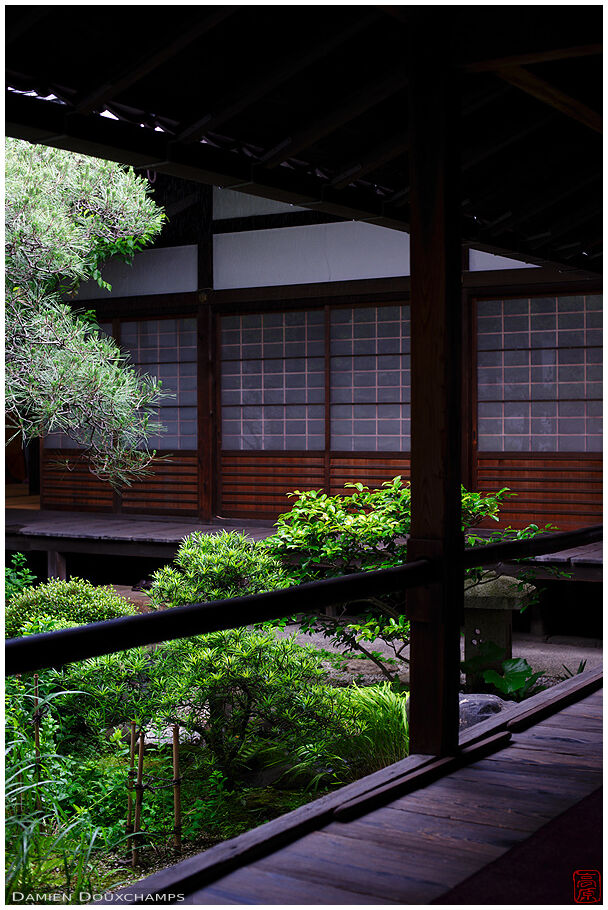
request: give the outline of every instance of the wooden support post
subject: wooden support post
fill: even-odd
[[[131,720],[130,741],[130,750],[129,769],[127,778],[128,800],[127,813],[126,832],[127,836],[133,835],[133,787],[135,780],[135,755],[136,733],[136,722]]]
[[[142,729],[139,735],[139,743],[138,760],[137,777],[135,787],[136,791],[135,808],[134,833],[132,843],[132,867],[135,868],[139,860],[139,847],[141,838],[140,833],[141,813],[143,798],[143,767],[144,745],[144,733]]]
[[[214,376],[213,364],[215,355],[215,332],[213,315],[204,293],[200,291],[197,321],[198,372],[197,399],[199,502],[199,519],[210,520],[214,513],[215,503],[215,428],[216,422]]]
[[[458,747],[460,627],[463,599],[463,585],[460,487],[461,479],[461,258],[458,142],[457,135],[457,73],[450,67],[449,28],[445,28],[441,47],[430,56],[422,37],[428,24],[428,13],[422,11],[411,31],[409,88],[410,124],[412,376],[412,437],[411,456],[412,520],[407,559],[430,558],[438,564],[436,582],[408,592],[408,612],[411,622],[411,682],[410,733],[411,752],[441,755],[452,754]]]
[[[47,575],[49,579],[57,578],[55,579],[66,580],[67,578],[67,573],[66,560],[64,554],[54,550],[49,550],[47,553]]]
[[[173,773],[174,795],[174,845],[177,851],[181,851],[181,785],[179,761],[179,725],[173,725]]]

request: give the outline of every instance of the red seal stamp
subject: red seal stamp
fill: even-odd
[[[577,870],[573,873],[574,893],[574,903],[585,904],[599,903],[601,900],[601,879],[600,872],[596,870]]]

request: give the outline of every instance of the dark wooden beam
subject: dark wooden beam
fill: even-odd
[[[393,203],[380,195],[361,187],[336,190],[316,178],[288,168],[269,169],[257,166],[230,152],[203,143],[187,144],[175,142],[167,134],[98,116],[73,113],[64,105],[7,91],[5,98],[5,130],[8,135],[36,143],[41,143],[107,159],[200,183],[222,186],[266,198],[289,202],[308,209],[351,220],[365,220],[380,226],[402,231],[409,231],[407,212],[398,208],[399,196],[409,193],[408,187],[393,196]],[[508,242],[490,243],[472,226],[468,226],[466,239],[480,249],[500,255],[539,261],[517,236],[510,237]]]
[[[5,46],[7,47],[26,33],[43,19],[50,14],[52,10],[51,6],[45,7],[35,7],[25,8],[26,11],[15,21],[9,22],[7,17],[5,35]]]
[[[199,516],[201,520],[210,520],[213,515],[216,465],[215,458],[215,427],[216,423],[214,367],[215,357],[215,319],[205,295],[202,295],[197,321],[198,368],[197,387],[198,468],[199,476]]]
[[[601,174],[594,174],[574,183],[570,183],[560,191],[555,191],[548,195],[546,191],[535,198],[533,204],[522,208],[517,206],[517,211],[501,223],[498,227],[491,229],[487,232],[490,238],[511,229],[539,215],[570,197],[579,193],[593,183],[601,179]]]
[[[407,80],[404,69],[400,67],[385,75],[337,102],[334,107],[296,131],[293,136],[286,137],[279,142],[260,159],[267,169],[275,167],[313,144],[405,87]]]
[[[505,124],[505,131],[501,138],[497,138],[481,147],[476,141],[471,148],[463,150],[462,159],[462,171],[466,172],[508,148],[514,145],[538,131],[543,129],[556,118],[553,112],[545,117],[535,119],[516,131],[509,123]]]
[[[72,113],[64,106],[7,91],[5,106],[5,128],[8,135],[125,163],[141,169],[149,169],[199,183],[206,183],[286,202],[355,220],[373,219],[382,226],[408,231],[408,223],[399,215],[386,210],[380,197],[364,189],[336,191],[334,199],[319,179],[283,168],[269,170],[209,144],[183,144],[175,142],[166,134],[97,116]]]
[[[154,52],[146,54],[135,63],[122,68],[106,81],[83,94],[74,104],[74,109],[80,113],[87,113],[95,109],[103,108],[108,100],[112,99],[150,73],[173,58],[192,43],[204,35],[235,12],[235,7],[213,7],[212,12],[190,25],[186,31],[181,31],[172,37],[164,36],[163,41]]]
[[[577,211],[573,211],[556,222],[549,225],[546,234],[537,239],[531,238],[528,239],[528,245],[531,250],[536,250],[546,245],[553,245],[555,240],[567,235],[574,229],[583,224],[596,217],[600,218],[602,209],[602,200],[600,195],[597,199]]]
[[[461,68],[470,73],[495,72],[512,66],[524,66],[571,59],[601,55],[603,47],[601,43],[567,47],[539,49],[535,51],[524,52],[506,57],[465,62],[460,63]]]
[[[498,77],[557,110],[568,117],[577,121],[597,132],[602,133],[602,115],[589,107],[582,102],[568,95],[545,80],[537,76],[521,66],[514,66],[495,71]]]
[[[410,752],[446,755],[458,749],[460,628],[463,599],[463,537],[461,529],[461,346],[462,318],[460,212],[456,73],[448,68],[449,36],[444,33],[431,56],[417,33],[410,37],[410,155],[412,382],[412,430],[411,459],[412,509],[411,536],[408,545],[408,559],[430,558],[439,561],[440,567],[431,585],[408,592],[407,609],[411,624],[410,681]]]
[[[401,130],[380,144],[375,146],[365,153],[359,156],[341,168],[339,173],[330,181],[332,187],[339,189],[373,171],[407,151],[409,144],[409,130]]]
[[[253,77],[220,97],[211,110],[187,124],[180,124],[176,133],[179,140],[198,140],[205,132],[214,131],[225,122],[233,118],[295,75],[331,53],[354,36],[368,27],[376,18],[375,14],[366,14],[353,22],[339,32],[309,47],[300,54],[291,51],[283,58],[260,77]]]

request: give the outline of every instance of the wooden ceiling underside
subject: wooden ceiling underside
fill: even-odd
[[[256,6],[194,6],[10,6],[6,8],[7,130],[10,135],[123,161],[138,167],[285,201],[335,215],[407,231],[409,217],[408,42],[424,42],[433,56],[437,29],[447,30],[452,39],[454,75],[461,87],[462,236],[480,249],[595,272],[601,271],[602,216],[601,211],[601,6],[512,7]]]

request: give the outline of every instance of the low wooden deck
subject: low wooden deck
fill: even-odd
[[[257,540],[270,535],[273,529],[272,522],[225,520],[219,519],[206,523],[194,519],[71,512],[46,510],[36,511],[6,508],[6,548],[24,551],[31,550],[56,551],[66,553],[87,553],[172,558],[184,537],[193,532],[218,533],[222,530],[238,530]]]
[[[218,533],[222,530],[239,530],[255,540],[263,539],[273,532],[273,522],[232,519],[218,519],[205,523],[192,519],[44,510],[40,511],[10,507],[6,509],[5,549],[23,551],[36,550],[54,553],[91,553],[106,555],[158,557],[172,559],[183,537],[195,531]],[[534,572],[539,577],[554,577],[550,570],[566,572],[573,580],[590,581],[601,581],[603,564],[602,542],[533,558]],[[504,574],[518,574],[521,570],[521,565],[513,563],[504,563],[499,567]]]
[[[460,756],[442,759],[416,755],[250,832],[133,885],[105,902],[152,902],[155,895],[183,894],[187,904],[318,904],[541,903],[572,904],[574,870],[601,869],[601,828],[597,824],[602,773],[602,708],[601,673],[594,671],[570,680],[463,734]],[[572,825],[582,826],[586,836],[569,843],[567,833]],[[542,869],[533,862],[537,850],[550,865]],[[509,896],[505,881],[518,884]],[[466,900],[459,899],[459,887],[465,887]]]

